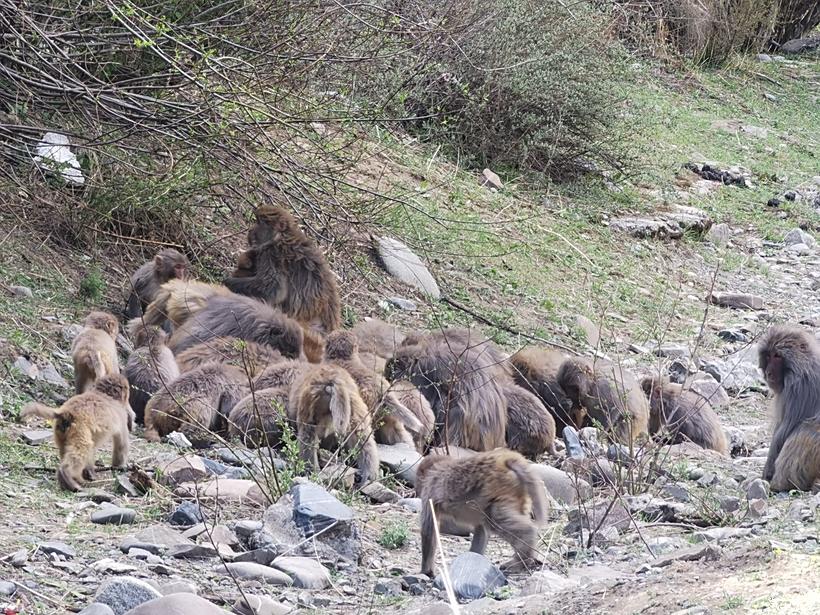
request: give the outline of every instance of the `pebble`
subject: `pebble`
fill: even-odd
[[[205,517],[200,506],[194,502],[188,501],[184,501],[168,516],[168,521],[171,525],[184,526],[191,526],[204,521]]]
[[[193,544],[180,544],[171,547],[168,552],[169,556],[179,559],[205,559],[218,556],[215,548],[208,544]]]
[[[15,594],[17,590],[17,587],[15,583],[7,581],[0,581],[0,594],[7,596],[11,596]]]
[[[21,435],[22,440],[27,444],[33,446],[37,446],[42,444],[51,442],[54,436],[53,430],[34,429],[24,431]]]
[[[285,615],[292,611],[291,607],[286,606],[270,597],[250,594],[246,592],[244,596],[240,596],[236,601],[234,605],[234,610],[240,615]]]
[[[145,581],[131,577],[114,577],[103,582],[97,591],[95,597],[96,602],[107,605],[111,608],[115,615],[123,615],[138,606],[153,599],[161,597],[160,592]]]
[[[111,524],[118,525],[135,523],[136,517],[136,513],[134,510],[108,505],[92,513],[91,518],[91,522],[97,524]]]
[[[391,596],[393,597],[402,595],[403,591],[402,584],[399,579],[389,578],[379,578],[375,584],[373,590],[375,594],[385,596]]]
[[[277,569],[250,562],[232,562],[230,563],[221,564],[215,569],[220,573],[228,575],[232,575],[239,579],[259,581],[271,584],[289,586],[293,585],[293,579],[285,573]]]
[[[12,566],[16,568],[20,568],[26,565],[28,561],[28,551],[25,549],[20,549],[12,554],[11,558],[11,562]]]
[[[68,559],[75,557],[76,553],[75,549],[61,542],[55,541],[51,541],[47,542],[43,542],[38,544],[38,550],[46,554],[52,554],[52,553],[60,555]]]
[[[507,584],[506,578],[499,568],[482,555],[470,551],[459,555],[452,561],[449,572],[455,594],[457,598],[465,600],[475,600],[498,588]],[[440,574],[435,581],[437,587],[442,588],[444,583]]]
[[[760,478],[754,478],[746,487],[747,499],[751,501],[755,499],[764,500],[768,499],[769,495],[769,488],[766,482]]]

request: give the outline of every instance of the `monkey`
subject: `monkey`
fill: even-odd
[[[366,403],[376,431],[375,436],[377,442],[385,444],[405,443],[411,447],[415,445],[412,433],[417,434],[422,431],[422,424],[415,414],[402,403],[390,388],[390,384],[384,377],[363,365],[359,359],[357,337],[350,331],[337,330],[328,335],[325,346],[325,361],[341,367],[349,373],[358,386],[362,398]]]
[[[168,345],[177,355],[191,347],[216,338],[230,336],[269,346],[288,358],[302,358],[303,331],[299,324],[278,310],[258,300],[249,297],[235,296],[214,296],[209,299],[203,308],[193,315],[174,331]]]
[[[141,316],[149,304],[153,301],[161,286],[172,279],[181,280],[186,280],[190,272],[190,264],[187,258],[175,249],[167,248],[159,251],[152,260],[146,262],[135,271],[130,280],[130,292],[125,313],[127,318],[131,319]]]
[[[417,387],[407,381],[400,380],[391,383],[391,390],[402,404],[412,412],[421,424],[421,428],[415,432],[411,432],[416,448],[419,452],[424,453],[430,443],[435,426],[435,418],[430,403]]]
[[[630,445],[648,434],[648,422],[649,412],[648,401],[634,376],[628,371],[614,364],[602,360],[592,361],[579,357],[565,360],[557,375],[558,383],[573,404],[573,411],[577,417],[585,415],[604,430],[609,438],[626,445]]]
[[[60,461],[57,473],[57,482],[61,488],[71,491],[80,491],[85,481],[94,480],[95,454],[97,447],[110,438],[113,442],[112,467],[123,468],[127,465],[129,446],[129,434],[133,421],[132,411],[129,406],[129,383],[123,375],[109,374],[99,378],[88,391],[73,396],[59,408],[52,408],[36,402],[29,403],[21,411],[21,418],[34,416],[53,421],[55,442],[58,450]]]
[[[774,325],[761,340],[759,347],[759,365],[768,386],[774,395],[772,428],[773,433],[762,477],[769,482],[773,491],[795,489],[809,491],[820,476],[820,400],[820,346],[813,334],[797,326],[785,325]]]
[[[161,388],[170,385],[180,374],[180,370],[172,352],[166,345],[168,335],[161,328],[151,325],[146,325],[136,332],[134,341],[136,348],[130,355],[125,367],[125,374],[130,384],[130,404],[134,412],[136,421],[140,425],[144,424],[145,407],[151,396]]]
[[[106,375],[119,374],[119,362],[116,345],[116,340],[119,330],[119,324],[115,316],[105,312],[93,311],[86,317],[83,330],[77,335],[72,344],[72,357],[74,365],[76,392],[81,393],[85,392],[91,388],[95,380]]]
[[[289,419],[296,423],[300,457],[311,470],[318,470],[318,445],[323,438],[335,434],[345,448],[355,451],[358,469],[357,484],[363,485],[375,480],[378,474],[379,458],[367,406],[361,396],[354,380],[343,368],[330,364],[318,364],[300,372],[291,388],[288,401]]]
[[[429,343],[439,343],[445,345],[454,355],[466,349],[470,349],[485,357],[485,361],[491,365],[497,377],[505,379],[511,376],[511,368],[509,359],[497,345],[478,331],[465,328],[452,327],[425,333],[419,332],[409,333],[401,344],[406,346],[413,345],[421,345]]]
[[[214,440],[214,434],[223,434],[227,427],[227,419],[234,406],[251,391],[248,376],[236,367],[217,363],[209,363],[182,374],[168,386],[161,389],[150,399],[145,409],[145,438],[150,442],[158,442],[160,438],[174,431],[180,431],[198,448],[204,448]]]
[[[303,336],[303,352],[307,360],[312,363],[317,363],[321,362],[324,352],[324,338],[320,332],[303,323],[299,323],[302,328]]]
[[[251,248],[240,256],[240,267],[232,276],[225,279],[224,283],[232,292],[263,299],[293,318],[310,326],[318,326],[324,334],[337,329],[341,326],[340,296],[336,279],[319,247],[302,232],[293,216],[281,207],[262,205],[256,211],[256,224],[248,231],[248,243]]]
[[[129,323],[129,330],[144,324],[160,326],[168,320],[173,328],[178,328],[193,315],[205,307],[209,299],[215,296],[235,296],[228,289],[223,286],[211,284],[201,281],[184,279],[172,279],[159,287],[154,298],[147,307],[142,318],[134,318]]]
[[[176,358],[180,371],[187,372],[209,362],[225,363],[236,366],[252,378],[256,378],[268,366],[283,360],[282,354],[270,346],[229,336],[214,338],[191,347],[179,353]]]
[[[386,359],[378,355],[359,351],[359,359],[362,364],[363,365],[377,374],[382,375],[386,366]]]
[[[282,360],[266,368],[256,379],[253,384],[254,390],[283,387],[289,388],[293,383],[300,372],[309,368],[311,364],[304,361],[291,359],[282,359]]]
[[[534,460],[543,452],[548,451],[551,455],[556,456],[555,443],[556,424],[554,419],[541,402],[537,396],[524,388],[510,382],[502,385],[502,392],[506,402],[507,416],[506,437],[507,447],[520,453],[528,459]]]
[[[647,377],[641,380],[641,386],[649,401],[649,434],[653,436],[666,435],[671,443],[690,441],[704,448],[712,449],[728,457],[729,452],[727,439],[717,415],[707,400],[693,391],[686,389],[681,385],[667,382],[657,377]]]
[[[405,339],[405,335],[397,328],[377,318],[372,318],[357,323],[351,330],[356,337],[358,342],[360,355],[364,363],[369,367],[370,363],[364,359],[364,355],[371,355],[386,360],[390,358]]]
[[[557,351],[539,348],[534,346],[526,346],[511,356],[510,360],[512,375],[516,384],[533,393],[538,397],[553,417],[556,424],[556,433],[563,433],[563,429],[568,425],[579,430],[582,426],[578,417],[573,416],[573,404],[558,383],[557,378],[558,371],[567,357]]]
[[[446,521],[472,528],[473,534],[470,551],[483,554],[491,532],[497,534],[509,543],[515,551],[517,558],[506,563],[505,568],[534,562],[538,530],[547,520],[548,508],[544,484],[530,470],[530,464],[518,453],[505,449],[496,449],[460,459],[447,456],[427,455],[419,465],[416,477],[416,491],[422,502],[420,517],[422,549],[421,573],[431,576],[437,549],[433,511],[439,526]]]
[[[287,420],[287,414],[289,391],[290,386],[280,386],[255,391],[238,402],[231,412],[228,421],[229,437],[239,439],[244,445],[252,448],[259,447],[272,446],[280,441],[283,429],[283,425]]]
[[[506,404],[503,397],[498,376],[498,367],[490,353],[475,347],[458,348],[444,340],[431,339],[420,344],[401,346],[387,363],[385,374],[390,381],[407,380],[420,390],[432,407],[436,422],[433,443],[437,445],[449,444],[479,451],[485,451],[504,446],[506,441]]]

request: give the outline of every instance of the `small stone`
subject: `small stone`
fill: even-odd
[[[6,581],[0,581],[0,595],[11,596],[15,594],[17,590],[17,587],[15,583]]]
[[[413,486],[415,479],[415,474],[422,457],[414,447],[404,444],[386,445],[382,444],[378,444],[380,462],[389,468],[391,473],[395,474],[402,480]]]
[[[399,501],[400,497],[397,493],[386,487],[382,484],[378,482],[371,482],[364,485],[360,488],[360,492],[376,503],[394,503]]]
[[[488,168],[484,168],[482,172],[483,181],[481,185],[487,185],[500,191],[503,187],[503,183],[498,175],[494,172]]]
[[[239,615],[285,615],[291,612],[292,608],[267,596],[248,594],[246,591],[243,596],[238,597],[234,605],[235,612]]]
[[[166,435],[166,442],[179,450],[185,450],[190,449],[194,446],[190,441],[184,434],[180,432],[175,431]]]
[[[26,444],[36,446],[53,441],[54,431],[50,430],[34,429],[36,430],[27,430],[22,433],[21,437]]]
[[[324,566],[314,559],[303,557],[280,557],[273,561],[272,566],[277,569],[285,573],[293,579],[294,586],[298,588],[309,589],[324,589],[330,586],[331,582],[329,574],[327,570]]]
[[[759,499],[766,500],[769,496],[769,488],[767,483],[762,478],[756,478],[749,483],[746,487],[747,500]]]
[[[654,354],[659,357],[676,358],[687,358],[692,355],[687,347],[679,344],[662,344],[653,350]]]
[[[28,298],[33,298],[33,294],[32,290],[28,287],[24,286],[13,285],[8,287],[8,289],[15,298],[25,299]]]
[[[293,519],[297,526],[304,532],[305,536],[309,537],[339,522],[348,523],[354,519],[354,513],[352,509],[340,501],[320,486],[310,482],[306,482],[295,486],[292,490],[293,500]]]
[[[77,555],[75,549],[61,542],[53,541],[45,542],[38,544],[38,550],[43,553],[48,555],[51,554],[56,554],[62,556],[67,559],[71,559]]]
[[[40,367],[38,379],[46,382],[52,385],[62,388],[69,388],[69,384],[56,369],[52,364],[48,363]]]
[[[713,472],[705,472],[701,477],[696,480],[697,484],[702,487],[707,487],[712,486],[718,483],[718,479],[717,475]]]
[[[746,331],[735,329],[725,329],[718,331],[717,336],[721,339],[728,342],[732,342],[745,343],[749,341],[749,337]]]
[[[127,555],[135,559],[142,560],[146,560],[152,555],[149,551],[135,547],[133,547],[128,550]]]
[[[160,473],[161,477],[161,482],[166,485],[176,485],[187,482],[194,482],[202,480],[209,476],[209,472],[205,465],[204,459],[196,455],[185,455],[180,457],[176,456],[168,463],[161,463],[157,464],[157,469]]]
[[[136,572],[138,568],[137,567],[127,563],[109,558],[105,558],[95,562],[90,565],[91,569],[97,572],[109,574],[114,574],[121,575]]]
[[[703,542],[708,541],[723,542],[735,538],[745,537],[751,535],[751,528],[720,527],[710,528],[693,533],[693,540],[696,542]]]
[[[250,562],[233,562],[217,565],[216,570],[221,573],[228,575],[232,575],[239,579],[259,581],[271,584],[289,586],[293,585],[293,579],[288,575],[277,569]]]
[[[146,602],[131,611],[126,615],[230,615],[229,612],[198,596],[185,593],[175,593]],[[266,615],[265,611],[259,611],[260,615]]]
[[[95,602],[89,605],[82,610],[78,615],[114,615],[114,611],[107,605]]]
[[[208,544],[198,544],[193,543],[189,544],[180,544],[172,546],[168,552],[169,556],[179,559],[209,559],[218,555],[217,550],[212,546]]]
[[[781,201],[780,199],[776,198],[772,198],[767,201],[767,206],[772,208],[776,208],[780,206],[782,202]]]
[[[95,597],[96,602],[109,606],[116,615],[123,615],[138,606],[153,599],[161,597],[160,593],[149,584],[142,580],[130,577],[114,577],[103,582],[97,591]]]
[[[168,521],[171,525],[184,526],[191,526],[204,521],[205,517],[200,506],[194,502],[184,501],[169,515]]]
[[[728,513],[737,512],[740,508],[740,499],[734,496],[722,495],[724,496],[719,496],[718,500],[721,510]]]
[[[279,551],[276,546],[271,545],[250,550],[239,554],[234,558],[233,562],[249,562],[258,564],[268,566],[279,556]]]
[[[726,246],[729,242],[731,238],[731,229],[726,223],[721,223],[712,226],[709,230],[706,235],[707,240],[718,246]]]
[[[376,595],[389,596],[393,597],[402,595],[403,591],[402,584],[399,579],[387,578],[381,578],[375,583],[373,590]]]
[[[10,560],[13,567],[18,568],[22,568],[27,564],[28,560],[28,551],[25,549],[20,549],[12,554]]]
[[[770,55],[764,53],[758,54],[757,53],[756,60],[762,63],[769,63],[773,61],[772,57]]]
[[[760,310],[764,309],[764,301],[762,297],[749,294],[745,294],[722,292],[712,292],[706,300],[716,305],[730,308]]]
[[[102,508],[92,513],[91,518],[91,522],[97,524],[111,524],[118,525],[135,523],[136,517],[136,511],[111,505],[110,505]]]
[[[37,378],[40,369],[23,356],[18,356],[13,363],[12,367],[24,375],[33,380]]]
[[[494,565],[485,556],[471,552],[467,552],[459,555],[452,561],[449,572],[455,594],[457,598],[465,600],[474,600],[482,597],[498,588],[507,584],[507,580],[499,568]],[[435,581],[436,587],[443,588],[443,580],[440,574]]]
[[[806,256],[812,254],[812,248],[808,246],[809,245],[801,243],[786,246],[786,251],[790,254],[798,256]]]
[[[403,498],[398,501],[398,505],[407,510],[414,513],[421,513],[421,502],[420,498]]]
[[[573,426],[565,426],[562,433],[566,448],[568,457],[576,459],[582,459],[586,457],[585,453],[582,446],[578,432]]]
[[[690,495],[688,491],[684,486],[678,484],[671,483],[664,485],[662,490],[664,494],[679,502],[686,502],[690,501]]]
[[[387,297],[387,301],[400,309],[404,311],[417,311],[417,304],[410,300],[400,297],[395,296]]]
[[[261,521],[249,520],[240,520],[235,523],[233,527],[234,532],[241,538],[248,538],[250,535],[263,529],[264,525]]]
[[[750,515],[754,518],[761,518],[767,515],[768,509],[768,505],[767,500],[763,499],[753,499],[749,501],[749,511]]]

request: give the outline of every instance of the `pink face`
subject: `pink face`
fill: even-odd
[[[178,264],[174,266],[174,276],[179,279],[186,279],[187,270],[186,266],[183,264]]]

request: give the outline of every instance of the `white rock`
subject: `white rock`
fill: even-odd
[[[407,284],[420,289],[437,301],[440,297],[440,291],[437,283],[421,259],[404,244],[396,239],[388,237],[377,238],[377,250],[386,270],[394,277]]]
[[[67,136],[59,133],[47,132],[36,147],[36,154],[33,159],[38,166],[43,169],[60,173],[65,181],[78,185],[84,185],[85,181],[80,164],[76,156],[70,149],[70,143]]]

